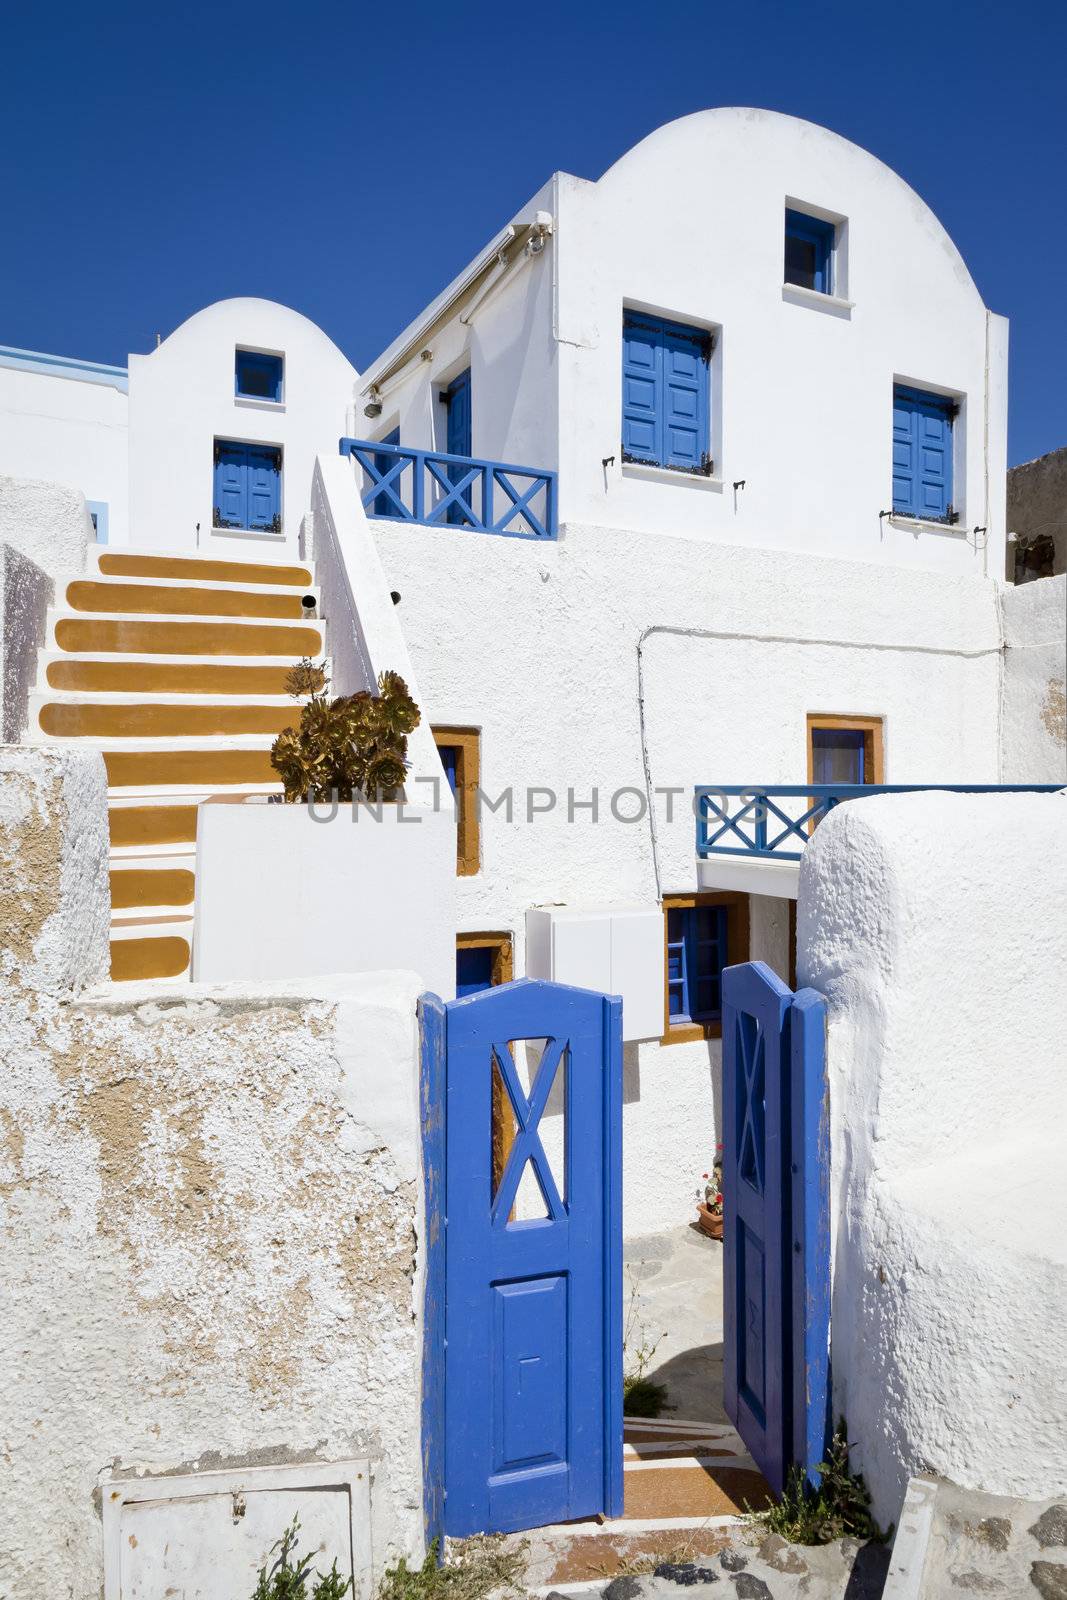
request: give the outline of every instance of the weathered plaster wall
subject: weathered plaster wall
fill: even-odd
[[[875,797],[838,808],[820,826],[802,862],[798,923],[798,978],[828,996],[834,1234],[833,1349],[835,1411],[844,1416],[882,1521],[897,1518],[909,1474],[930,1470],[966,1487],[1041,1498],[1067,1489],[1067,1421],[1061,1377],[1067,1357],[1067,1209],[1060,1132],[1067,1107],[1056,1010],[1067,983],[1065,828],[1067,797],[1061,795],[955,796],[936,794]]]
[[[1067,572],[1067,447],[1064,447],[1010,469],[1007,475],[1007,526],[1021,540],[1029,541],[1043,536],[1052,539],[1054,552],[1052,573],[1061,575]],[[1020,580],[1019,563],[1010,555],[1014,546],[1009,546],[1010,576],[1015,573],[1016,581]]]
[[[1001,709],[1001,773],[1005,782],[1067,782],[1067,731],[1065,727],[1065,679],[1067,672],[1067,576],[1060,575],[1017,586],[1007,585],[1001,592],[1004,639],[1003,683]]]
[[[886,584],[869,564],[698,544],[670,533],[568,526],[552,547],[471,532],[371,522],[388,584],[403,594],[399,611],[430,723],[481,728],[483,789],[494,802],[511,787],[514,809],[483,810],[481,872],[456,881],[459,930],[511,932],[517,977],[525,972],[525,911],[559,901],[576,908],[625,903],[655,905],[661,895],[697,889],[691,794],[696,784],[803,783],[807,777],[806,712],[884,716],[887,782],[998,782],[996,719],[1000,647],[993,582],[903,571]],[[628,1050],[625,1170],[627,1232],[672,1227],[691,1215],[694,1190],[716,1143],[719,1043],[648,1044]],[[751,953],[788,975],[786,909],[778,900],[753,896]],[[652,787],[676,792],[656,797],[658,872],[645,815],[645,750]],[[597,821],[588,807],[594,787],[600,792]],[[528,821],[527,790],[537,810]]]
[[[96,1595],[101,1582],[100,1495],[109,1478],[259,1462],[298,1463],[371,1456],[375,1562],[419,1547],[418,1352],[413,1306],[417,1158],[416,977],[398,974],[255,989],[106,985],[108,913],[104,772],[98,756],[38,749],[0,751],[0,1041],[0,1225],[3,1229],[0,1368],[6,1376],[0,1572],[12,1595]]]

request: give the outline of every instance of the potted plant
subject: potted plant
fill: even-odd
[[[307,697],[302,707],[299,727],[284,730],[272,746],[271,761],[283,782],[285,803],[333,800],[348,804],[356,794],[393,800],[403,784],[406,771],[407,735],[420,723],[420,713],[402,677],[390,670],[379,674],[377,695],[366,691],[330,699],[326,695],[328,679],[323,669],[306,659],[288,673],[285,690],[296,699]]]
[[[700,1198],[700,1188],[697,1192],[698,1225],[703,1232],[714,1239],[721,1240],[723,1236],[722,1147],[721,1143],[717,1147],[711,1174],[703,1173],[703,1199]]]

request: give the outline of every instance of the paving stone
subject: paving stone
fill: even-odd
[[[749,1572],[744,1572],[734,1578],[738,1600],[775,1600],[772,1592],[765,1581]]]
[[[720,1564],[724,1571],[731,1573],[743,1572],[748,1565],[748,1558],[739,1551],[732,1549],[725,1549],[719,1553]]]
[[[664,1562],[654,1568],[654,1576],[684,1586],[714,1583],[718,1581],[718,1575],[710,1568],[697,1566],[691,1562],[678,1563]]]
[[[1067,1600],[1067,1565],[1044,1561],[1034,1561],[1031,1566],[1030,1576],[1031,1582],[1043,1600]],[[1056,1506],[1055,1510],[1062,1509]]]
[[[603,1592],[603,1600],[634,1600],[641,1592],[642,1586],[637,1577],[626,1575],[614,1579],[606,1587]],[[550,1595],[546,1600],[552,1600]]]
[[[1031,1527],[1029,1531],[1043,1549],[1053,1546],[1067,1546],[1067,1505],[1055,1504],[1047,1509]]]
[[[964,1571],[952,1570],[949,1574],[949,1579],[952,1586],[965,1594],[996,1594],[1005,1592],[1005,1585],[998,1579],[972,1569]]]
[[[1010,1519],[999,1517],[987,1517],[979,1521],[976,1526],[964,1525],[969,1536],[994,1550],[1002,1552],[1007,1550],[1013,1529]]]

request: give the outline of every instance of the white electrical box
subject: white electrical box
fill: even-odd
[[[616,907],[583,910],[564,906],[531,907],[526,914],[526,975],[623,997],[623,1038],[628,1041],[662,1037],[664,1029],[664,948],[663,913],[659,907]]]

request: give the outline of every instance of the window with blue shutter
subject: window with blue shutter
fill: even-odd
[[[441,397],[447,409],[446,449],[448,454],[470,458],[472,449],[472,405],[471,372],[468,368],[449,384]],[[468,487],[458,498],[450,503],[446,512],[446,521],[450,524],[462,526],[472,522],[463,508],[472,504],[472,490]],[[453,484],[460,482],[469,469],[459,465],[449,465],[446,470],[448,481]]]
[[[785,215],[785,245],[784,282],[829,295],[833,293],[833,255],[835,239],[835,225],[820,218],[787,208]]]
[[[275,533],[282,532],[281,501],[281,450],[277,447],[216,439],[214,449],[213,527]]]
[[[869,735],[862,729],[838,727],[813,727],[811,731],[812,781],[817,784],[861,785],[874,780],[867,774],[866,748]]]
[[[622,460],[710,476],[713,466],[709,451],[711,333],[642,313],[625,312],[623,330],[623,387]]]
[[[959,516],[953,508],[953,423],[959,407],[950,398],[895,384],[893,396],[893,510],[895,514],[931,521],[955,523]]]
[[[235,394],[240,397],[261,399],[277,403],[281,403],[283,396],[283,357],[253,351],[237,349],[235,361]]]
[[[669,1025],[706,1022],[718,1019],[721,1014],[721,973],[727,962],[727,912],[725,906],[688,906],[667,909],[667,1012]]]
[[[488,946],[458,948],[456,955],[456,999],[493,987],[494,950]]]

